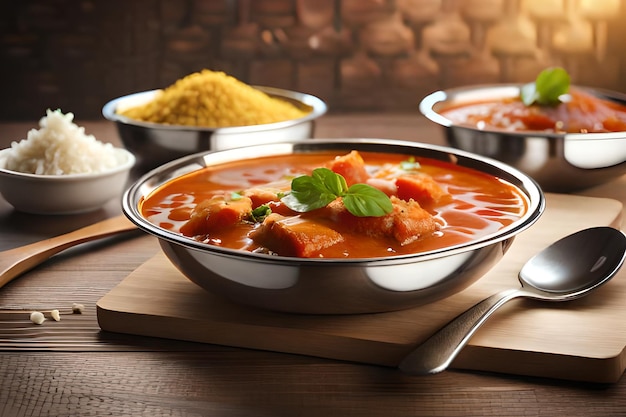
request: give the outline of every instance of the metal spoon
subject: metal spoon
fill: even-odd
[[[399,365],[399,369],[407,374],[420,375],[435,374],[446,369],[482,324],[500,307],[510,300],[519,297],[550,301],[567,301],[582,297],[612,278],[622,265],[626,256],[626,235],[619,230],[609,227],[596,227],[577,232],[554,243],[532,258],[524,265],[519,274],[521,288],[505,290],[488,297],[454,319],[411,352]]]

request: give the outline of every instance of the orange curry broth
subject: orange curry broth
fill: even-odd
[[[452,197],[443,206],[421,206],[433,214],[442,227],[435,234],[403,246],[390,238],[373,238],[342,229],[338,223],[335,228],[344,236],[345,241],[322,250],[319,256],[330,258],[366,258],[390,256],[430,251],[474,240],[497,231],[515,221],[525,214],[528,208],[527,199],[517,188],[490,175],[442,161],[416,157],[421,166],[419,171],[431,175]],[[333,159],[338,154],[319,152],[260,158],[207,167],[175,179],[161,186],[140,202],[140,210],[145,218],[157,226],[180,233],[180,227],[187,221],[194,206],[216,194],[222,194],[226,191],[238,192],[244,189],[305,174]],[[215,233],[203,241],[209,244],[250,251],[257,249],[258,245],[246,236],[259,224],[242,224]],[[361,152],[369,171],[387,163],[399,164],[409,159],[408,155]]]
[[[498,100],[481,101],[452,105],[440,111],[442,115],[456,124],[468,125],[482,129],[502,129],[512,131],[538,131],[564,133],[596,133],[626,131],[626,107],[616,102],[601,99],[590,94],[577,89],[570,89],[570,100],[555,106],[524,105],[518,97],[511,97]]]

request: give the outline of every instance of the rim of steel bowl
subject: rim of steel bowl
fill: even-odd
[[[186,156],[167,163],[144,174],[125,191],[122,200],[123,211],[128,218],[144,231],[157,237],[191,249],[210,252],[229,257],[242,258],[267,263],[282,263],[321,266],[327,264],[342,265],[361,264],[376,265],[408,263],[418,260],[427,260],[469,251],[509,239],[529,227],[537,221],[545,209],[545,197],[538,183],[527,175],[508,165],[492,159],[449,147],[397,140],[365,138],[352,138],[348,139],[317,139],[305,142],[285,142],[216,151],[205,151]],[[528,208],[523,217],[498,231],[468,242],[441,249],[412,254],[372,258],[302,258],[255,253],[209,245],[157,226],[145,219],[140,212],[138,205],[141,199],[159,186],[171,179],[207,166],[219,163],[265,156],[290,154],[294,152],[312,152],[326,150],[348,151],[354,148],[364,151],[409,154],[453,162],[463,166],[498,176],[518,187],[527,198]]]

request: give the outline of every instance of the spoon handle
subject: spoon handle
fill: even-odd
[[[404,358],[398,368],[405,373],[415,375],[425,375],[438,373],[446,369],[478,329],[497,309],[508,301],[524,294],[521,289],[510,289],[495,294],[481,301],[454,319],[434,334]]]
[[[119,215],[93,224],[71,232],[10,250],[0,252],[0,288],[18,276],[40,264],[52,256],[64,250],[79,244],[119,233],[136,229],[136,226],[132,223],[123,215]]]

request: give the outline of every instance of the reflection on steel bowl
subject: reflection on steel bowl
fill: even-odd
[[[544,191],[557,192],[569,192],[579,190],[604,183],[626,174],[626,132],[570,133],[547,131],[519,131],[455,123],[443,114],[446,109],[472,103],[518,97],[521,86],[516,84],[501,84],[499,85],[471,86],[434,92],[423,99],[419,107],[422,114],[432,121],[443,127],[448,144],[453,147],[502,161],[524,172],[532,177],[540,184]],[[592,95],[626,106],[626,96],[622,94],[589,89],[583,89]]]
[[[192,281],[205,289],[239,303],[277,311],[314,314],[350,314],[400,310],[436,301],[462,290],[478,279],[500,260],[517,234],[531,226],[542,214],[545,204],[544,196],[536,182],[519,171],[499,162],[449,148],[382,139],[352,139],[332,140],[318,139],[310,142],[288,142],[189,155],[164,165],[141,177],[126,191],[122,203],[124,213],[143,230],[157,237],[165,254],[178,269]],[[399,253],[387,256],[347,258],[333,257],[298,257],[231,248],[184,236],[168,224],[167,215],[156,221],[142,211],[142,204],[159,190],[208,168],[214,173],[224,166],[241,166],[260,157],[289,159],[292,155],[309,155],[322,152],[340,155],[351,153],[401,155],[448,164],[452,163],[462,170],[479,171],[481,176],[496,177],[503,182],[501,190],[513,188],[526,207],[515,218],[500,227],[471,238],[415,253]],[[460,199],[455,198],[445,204],[461,206]],[[224,179],[234,178],[226,172]],[[176,203],[186,199],[175,197]]]
[[[314,133],[314,121],[326,113],[328,107],[322,100],[312,95],[276,88],[255,86],[260,90],[273,97],[288,101],[303,110],[310,110],[304,117],[280,122],[248,126],[228,127],[220,127],[216,128],[161,124],[138,121],[118,114],[117,110],[136,106],[151,101],[160,90],[155,90],[137,93],[117,98],[105,104],[102,111],[105,118],[115,122],[123,144],[138,158],[137,167],[143,172],[180,157],[205,150],[220,150],[259,144],[310,139]]]

